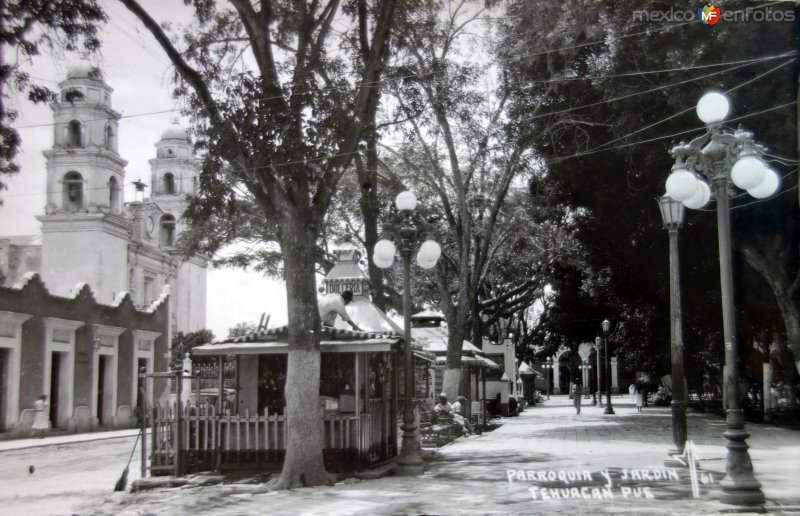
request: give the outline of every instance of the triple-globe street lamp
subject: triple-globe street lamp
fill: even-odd
[[[731,183],[757,199],[767,198],[777,192],[780,182],[779,176],[759,159],[765,148],[755,143],[753,134],[741,129],[735,131],[724,129],[722,124],[730,112],[730,101],[721,93],[711,92],[703,96],[697,104],[697,116],[709,127],[707,132],[688,143],[681,143],[670,151],[676,160],[666,184],[667,195],[690,209],[699,209],[707,203],[711,196],[711,186],[698,177],[702,174],[711,184],[716,198],[721,292],[725,357],[724,378],[727,408],[725,437],[727,450],[726,475],[721,484],[723,502],[740,505],[760,505],[765,501],[760,484],[755,478],[746,440],[749,435],[744,429],[744,415],[740,405],[738,378],[738,355],[734,306],[730,230],[729,196],[733,190]]]
[[[415,388],[411,333],[411,310],[410,273],[411,257],[418,244],[419,233],[412,221],[412,215],[418,201],[412,192],[406,191],[399,194],[395,201],[397,209],[403,216],[403,221],[398,233],[399,250],[403,263],[403,308],[404,330],[404,405],[401,447],[395,474],[408,476],[422,474],[424,470],[419,441],[417,437],[414,410]],[[427,240],[419,246],[416,258],[418,263],[422,268],[429,269],[435,266],[441,254],[441,248],[438,243],[432,240]],[[376,243],[373,253],[373,262],[380,268],[387,268],[392,265],[397,249],[392,240],[382,239]]]

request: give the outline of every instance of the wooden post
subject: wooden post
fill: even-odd
[[[222,423],[224,393],[224,356],[220,355],[218,357],[218,388],[217,411],[217,417],[215,423],[217,427],[216,436],[217,440],[216,445],[216,470],[217,472],[221,471],[222,453]]]
[[[482,376],[482,401],[481,399],[482,404],[481,408],[482,420],[482,424],[485,428],[486,424],[486,371],[484,368]]]
[[[182,380],[183,370],[181,369],[176,372],[177,392],[175,423],[175,476],[182,476],[182,462],[181,458],[182,448],[182,427],[181,423],[182,407],[182,403],[181,399],[182,395]]]
[[[147,425],[146,417],[147,411],[147,381],[145,376],[142,389],[142,406],[140,406],[140,414],[141,438],[142,442],[141,451],[141,478],[146,478],[147,466],[147,435],[146,431]],[[140,378],[144,377],[140,372]]]

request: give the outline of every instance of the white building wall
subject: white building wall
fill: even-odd
[[[89,224],[82,230],[70,231],[70,226],[81,224],[86,221],[75,220],[73,224],[62,220],[55,229],[47,220],[43,220],[42,263],[41,275],[50,292],[59,295],[66,295],[79,283],[89,284],[99,303],[112,304],[116,294],[127,290],[128,285],[127,270],[128,243],[126,239],[108,233],[102,230],[103,221],[99,220]]]
[[[207,268],[190,261],[182,264],[178,272],[178,279],[176,288],[177,320],[177,330],[185,332],[194,331],[205,329],[206,323]]]

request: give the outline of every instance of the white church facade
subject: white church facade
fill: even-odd
[[[41,237],[0,237],[0,268],[5,276],[5,286],[11,286],[29,272],[38,272],[50,293],[65,296],[79,284],[88,284],[99,303],[111,305],[126,291],[136,306],[145,307],[157,299],[167,284],[170,289],[170,333],[204,330],[206,322],[206,280],[209,258],[197,255],[185,258],[176,246],[177,238],[185,227],[183,216],[188,204],[187,198],[198,186],[199,162],[193,155],[186,129],[175,122],[164,130],[155,146],[151,167],[151,196],[140,201],[125,202],[126,163],[118,151],[120,114],[111,105],[112,90],[105,82],[99,70],[82,59],[70,67],[66,79],[59,84],[61,97],[51,105],[54,118],[53,147],[45,151],[47,198],[44,214],[37,217],[42,225]],[[76,99],[72,95],[76,91],[82,95]]]

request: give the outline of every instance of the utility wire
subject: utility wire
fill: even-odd
[[[648,94],[708,78],[714,76],[730,72],[742,68],[748,65],[739,65],[723,70],[714,72],[704,75],[653,88],[603,100],[580,106],[572,107],[546,113],[543,113],[520,119],[520,121],[528,121],[549,116],[556,115],[615,102],[642,95]],[[786,61],[777,68],[795,62],[791,59]]]
[[[793,51],[776,55],[766,56],[744,60],[720,63],[715,63],[698,66],[690,69],[702,69],[722,66],[737,65],[725,70],[706,75],[692,80],[698,80],[709,76],[728,72],[745,66],[782,58],[794,54]],[[685,70],[681,69],[670,68],[661,70],[650,70],[602,76],[594,76],[581,78],[555,79],[541,82],[560,82],[564,80],[592,80],[603,78],[625,77],[640,74],[651,74],[668,73]],[[174,112],[175,109],[160,110],[126,115],[122,115],[120,119],[126,119]],[[413,78],[419,78],[420,74],[410,74],[371,82],[379,86],[388,82]],[[49,127],[58,125],[52,121],[51,123],[33,124],[15,127],[15,129],[23,129]],[[344,89],[337,87],[332,87],[319,90],[309,90],[302,92],[294,92],[289,94],[289,99],[293,96],[321,91],[329,91],[333,89]],[[251,101],[264,101],[281,99],[287,97],[279,95],[255,98]],[[588,105],[569,108],[575,110],[594,106],[601,103],[595,103]],[[106,118],[82,120],[82,122],[104,121]],[[536,116],[544,116],[561,113],[561,111]],[[370,83],[360,83],[356,87],[362,87]],[[637,94],[644,94],[653,90],[649,90]],[[670,87],[668,85],[659,88]]]
[[[700,126],[667,135],[652,138],[645,140],[623,144],[601,149],[594,149],[577,153],[572,155],[555,158],[549,161],[554,163],[578,157],[619,149],[625,148],[633,146],[677,137],[685,134],[694,133],[707,130],[707,126]],[[773,111],[782,109],[791,106],[796,106],[796,101],[783,104],[752,113],[728,120],[730,122],[742,120],[750,118]]]
[[[589,150],[570,156],[574,157],[591,154],[601,150],[609,145],[662,124],[677,117],[695,109],[695,105],[687,108],[648,125],[619,137],[613,139]],[[793,60],[789,60],[759,75],[754,78],[739,84],[725,91],[726,94],[734,91],[764,77],[769,74],[795,61]],[[677,133],[679,135],[684,133]]]
[[[608,148],[563,157],[555,158],[549,162],[558,162],[580,156],[619,149],[672,138],[690,133],[696,133],[700,131],[707,130],[706,126],[695,127],[672,134],[656,137],[636,142],[632,142]],[[342,153],[303,160],[299,160],[265,165],[263,166],[240,169],[230,169],[232,172],[239,173],[255,172],[267,168],[274,168],[312,162],[322,161],[337,157],[359,154],[360,151],[352,151],[354,152]],[[734,122],[758,116],[773,111],[782,109],[797,104],[794,102],[790,102],[731,119],[728,122]],[[38,192],[36,193],[26,193],[6,195],[5,198],[39,195],[43,194]],[[87,191],[108,189],[104,186],[85,190]],[[63,191],[45,192],[48,193],[63,193]],[[782,177],[788,177],[793,172],[791,172]],[[132,181],[127,184],[132,185],[137,182]]]

